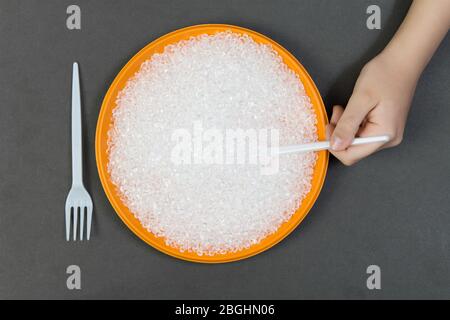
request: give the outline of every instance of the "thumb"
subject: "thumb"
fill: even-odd
[[[341,151],[349,147],[359,129],[361,124],[371,109],[375,106],[367,95],[365,95],[354,92],[349,101],[342,115],[338,121],[331,137],[331,149],[335,151]]]

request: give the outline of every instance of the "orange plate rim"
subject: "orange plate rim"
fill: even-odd
[[[223,31],[230,31],[251,36],[258,43],[270,44],[274,50],[278,52],[284,61],[292,70],[298,74],[313,105],[317,118],[317,128],[319,139],[325,139],[325,127],[328,121],[324,105],[318,90],[308,73],[301,63],[283,47],[269,38],[252,30],[237,26],[225,24],[202,24],[179,29],[162,36],[147,45],[131,58],[118,74],[110,86],[103,100],[97,123],[95,143],[96,162],[101,183],[108,198],[116,213],[132,232],[149,245],[162,252],[173,257],[187,261],[203,263],[223,263],[236,261],[248,258],[267,250],[281,241],[286,237],[299,225],[309,212],[317,199],[323,186],[327,170],[329,155],[327,151],[320,151],[315,165],[311,190],[303,200],[302,204],[289,221],[282,224],[276,232],[268,236],[259,243],[248,248],[235,253],[219,254],[212,256],[205,255],[199,256],[191,252],[182,252],[165,244],[163,238],[158,238],[142,227],[140,223],[128,209],[123,205],[117,192],[109,177],[107,167],[108,160],[107,151],[107,132],[111,123],[111,113],[115,106],[115,98],[127,81],[139,68],[142,62],[149,58],[154,52],[161,52],[163,48],[169,44],[201,34],[212,34]],[[159,50],[155,48],[159,46]]]

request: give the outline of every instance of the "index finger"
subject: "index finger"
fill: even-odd
[[[349,166],[354,164],[360,160],[374,153],[382,148],[387,142],[376,142],[378,143],[363,144],[365,145],[350,146],[346,149],[342,151],[336,151],[330,150],[331,153],[337,158],[345,165]]]

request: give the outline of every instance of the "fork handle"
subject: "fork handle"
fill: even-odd
[[[72,115],[71,119],[72,151],[72,185],[83,185],[82,162],[82,130],[81,107],[80,87],[78,63],[74,61],[73,65],[72,84]]]

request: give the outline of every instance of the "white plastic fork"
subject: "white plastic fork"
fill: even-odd
[[[72,185],[66,200],[65,207],[66,241],[70,240],[71,221],[73,224],[73,240],[76,241],[77,235],[78,215],[80,218],[80,240],[83,240],[85,213],[87,218],[86,235],[86,240],[90,239],[91,224],[92,220],[93,205],[92,200],[83,183],[82,150],[82,130],[81,107],[80,86],[78,65],[75,61],[73,64],[72,85]]]
[[[297,153],[315,151],[325,150],[330,149],[330,141],[320,141],[317,142],[299,145],[284,146],[277,149],[279,155],[284,154]],[[387,143],[390,139],[388,135],[379,135],[381,136],[376,136],[359,138],[355,138],[352,143],[352,146],[365,144],[372,143]]]

